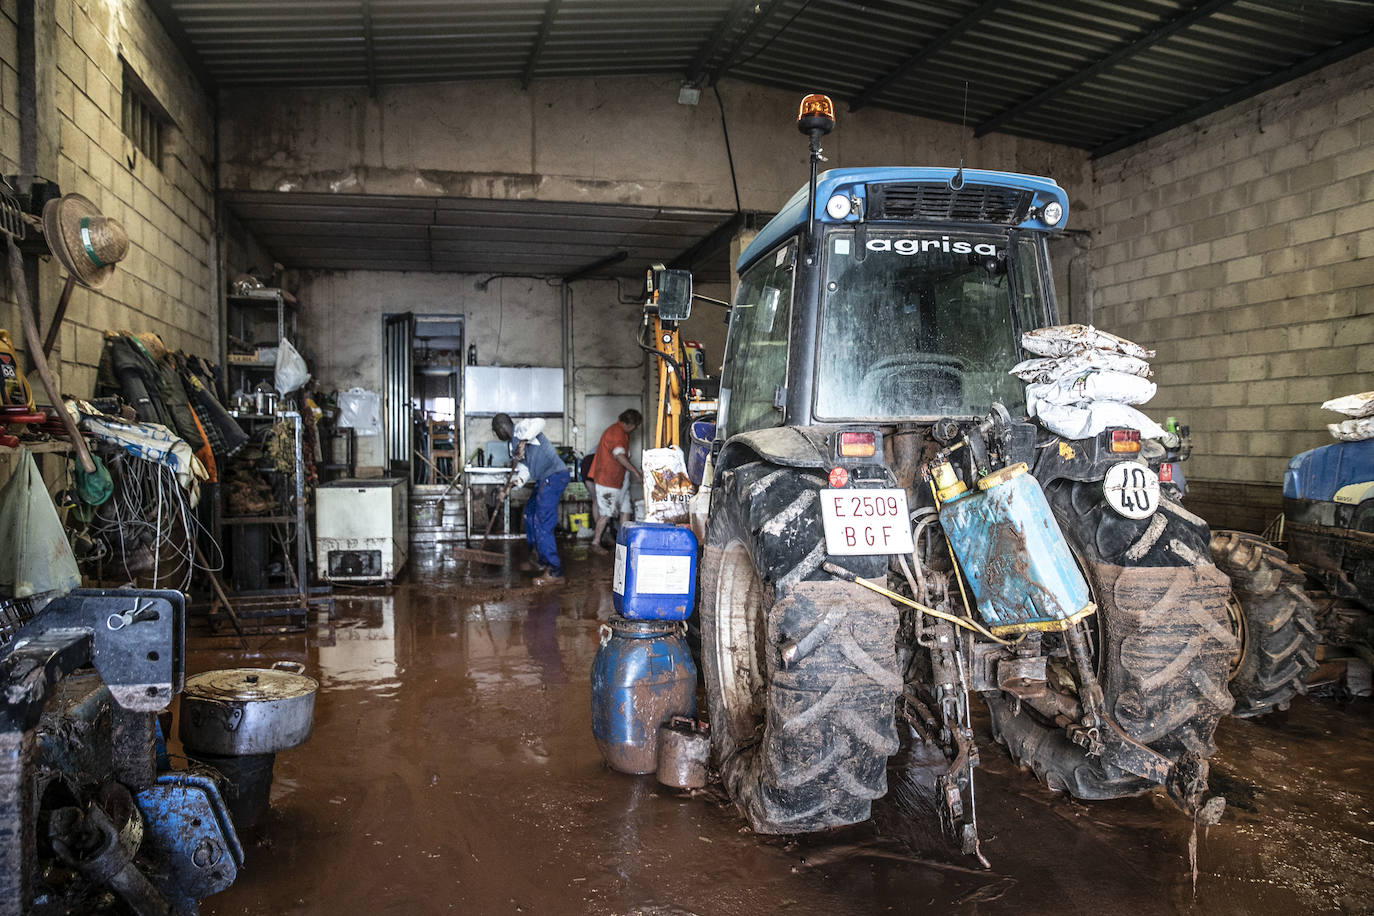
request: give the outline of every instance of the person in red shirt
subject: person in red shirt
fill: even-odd
[[[632,408],[620,413],[618,421],[603,431],[587,475],[593,486],[597,517],[592,544],[593,550],[602,551],[601,538],[611,516],[618,511],[623,522],[632,519],[633,507],[629,486],[630,477],[642,481],[642,474],[628,458],[629,436],[642,423],[642,414]]]

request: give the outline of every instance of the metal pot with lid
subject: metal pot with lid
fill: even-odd
[[[252,668],[219,669],[188,677],[181,698],[179,734],[183,745],[189,750],[227,756],[271,754],[297,746],[308,738],[313,724],[313,706],[319,682],[303,674],[304,666],[294,662],[276,662],[270,669]]]

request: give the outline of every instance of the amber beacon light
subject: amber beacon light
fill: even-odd
[[[834,105],[831,99],[823,94],[810,94],[801,101],[797,121],[798,128],[804,135],[816,131],[822,134],[828,134],[835,125]]]

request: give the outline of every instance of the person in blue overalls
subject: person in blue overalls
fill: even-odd
[[[512,473],[510,486],[521,486],[528,482],[533,484],[534,492],[524,508],[524,525],[533,563],[542,571],[532,582],[537,586],[561,585],[564,581],[563,569],[557,550],[554,534],[558,519],[558,504],[570,478],[567,466],[542,431],[544,420],[537,418],[523,420],[517,425],[508,414],[496,414],[492,421],[493,432],[502,441],[510,444]]]

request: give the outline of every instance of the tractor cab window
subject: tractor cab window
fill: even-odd
[[[780,425],[783,412],[774,406],[778,390],[786,384],[788,339],[793,286],[795,242],[790,242],[763,258],[741,276],[732,307],[721,393],[722,423],[725,437],[744,431]]]
[[[1037,255],[1040,239],[1009,241],[1007,234],[870,230],[859,253],[854,231],[833,232],[826,237],[821,320],[822,357],[817,360],[815,417],[825,420],[868,418],[899,419],[983,416],[997,400],[1015,412],[1024,406],[1022,382],[1007,373],[1021,358],[1019,339],[1021,331],[1044,323],[1048,278],[1042,276],[1044,260]]]

